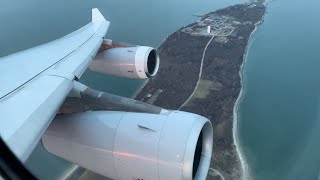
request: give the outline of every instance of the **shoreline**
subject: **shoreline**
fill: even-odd
[[[238,133],[239,129],[238,124],[240,120],[239,115],[239,110],[241,102],[244,96],[244,88],[245,88],[243,75],[244,77],[244,67],[247,60],[248,53],[250,49],[250,44],[252,40],[252,37],[262,23],[263,23],[264,19],[268,12],[266,10],[261,20],[255,24],[255,28],[250,35],[248,42],[247,48],[246,48],[242,64],[241,64],[239,73],[240,79],[241,89],[238,97],[235,103],[233,110],[233,136],[234,142],[236,149],[241,165],[242,172],[242,176],[241,179],[246,180],[246,179],[250,180],[253,178],[250,174],[250,169],[246,159],[243,152],[241,144],[239,140],[239,135]],[[267,9],[268,2],[269,3],[273,1],[271,0],[265,0],[263,4],[266,8]]]
[[[135,99],[137,95],[138,95],[148,82],[150,80],[148,79],[146,80],[144,80],[139,87],[140,88],[136,88],[138,89],[130,96],[130,98]]]
[[[235,103],[233,110],[234,119],[233,120],[233,136],[234,142],[236,149],[241,165],[242,173],[242,178],[240,178],[244,180],[247,179],[251,179],[250,173],[249,172],[249,168],[245,158],[241,149],[241,145],[239,141],[238,128],[238,116],[239,108],[243,95],[243,77],[243,68],[246,61],[248,49],[249,51],[249,43],[247,48],[243,62],[240,67],[239,75],[241,80],[241,89],[238,97]],[[250,36],[250,40],[251,38],[251,37],[257,29],[257,26],[256,28],[252,33]]]

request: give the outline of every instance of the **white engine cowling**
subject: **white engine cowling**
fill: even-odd
[[[42,138],[42,142],[45,148],[50,152],[83,167],[110,178],[115,179],[128,180],[133,179],[156,180],[187,180],[196,179],[203,180],[206,178],[210,164],[212,149],[212,126],[209,120],[201,116],[190,113],[178,111],[169,111],[165,110],[160,115],[141,113],[134,113],[114,111],[104,111],[88,112],[57,116],[45,133]]]
[[[89,66],[89,69],[93,71],[115,76],[128,78],[135,79],[145,79],[156,75],[159,68],[159,61],[160,61],[158,53],[154,48],[145,46],[137,46],[135,47],[118,47],[105,50],[97,54],[97,55]]]

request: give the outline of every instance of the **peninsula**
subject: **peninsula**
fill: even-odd
[[[256,0],[241,4],[235,5],[204,15],[199,21],[179,29],[168,37],[158,48],[161,58],[160,69],[158,75],[154,78],[150,79],[136,96],[135,99],[169,109],[178,109],[195,113],[205,116],[211,120],[214,130],[214,140],[213,155],[211,165],[207,179],[240,179],[243,173],[233,137],[233,110],[235,102],[239,95],[241,88],[241,79],[239,74],[249,40],[257,25],[261,22],[266,11],[265,1],[261,0]]]

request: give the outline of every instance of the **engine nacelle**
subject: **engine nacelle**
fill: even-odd
[[[136,46],[134,47],[117,47],[108,49],[98,53],[97,55],[89,66],[89,69],[93,71],[115,76],[128,78],[135,79],[145,79],[156,75],[159,68],[159,61],[160,61],[158,53],[154,48],[145,46]]]
[[[186,180],[197,179],[202,180],[206,178],[210,164],[211,158],[213,139],[211,122],[207,119],[201,116],[190,113],[178,111],[169,111],[165,110],[160,115],[141,113],[133,113],[114,111],[104,111],[88,112],[57,116],[45,133],[42,138],[42,142],[45,148],[50,152],[72,162],[97,173],[113,179],[130,180],[128,179],[161,180]]]

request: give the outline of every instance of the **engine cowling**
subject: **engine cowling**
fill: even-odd
[[[42,142],[45,148],[50,152],[72,162],[97,173],[113,179],[120,179],[124,180],[133,179],[153,180],[157,179],[166,180],[171,179],[178,180],[205,179],[207,175],[210,163],[212,150],[212,126],[209,120],[201,116],[190,113],[178,111],[169,111],[165,110],[160,115],[141,113],[133,113],[114,111],[104,111],[88,112],[57,116],[45,133],[42,138]]]
[[[108,49],[98,53],[97,55],[89,66],[89,69],[93,71],[102,73],[104,74],[133,79],[145,79],[156,75],[158,71],[159,67],[159,61],[160,61],[158,53],[154,48],[145,46],[137,46],[133,47],[117,47]]]

